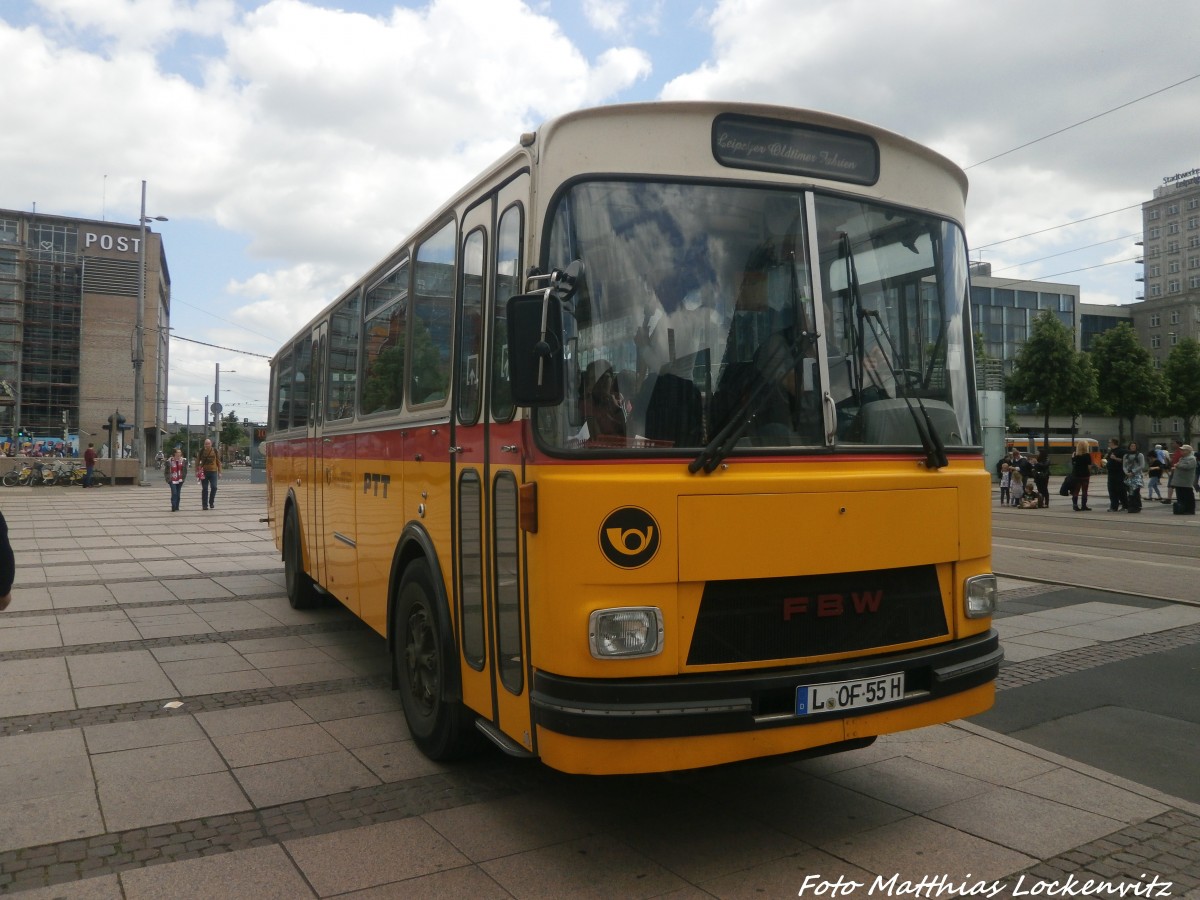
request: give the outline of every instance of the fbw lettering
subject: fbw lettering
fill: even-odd
[[[868,614],[878,612],[882,603],[883,589],[874,591],[852,592],[847,595],[839,593],[818,594],[814,597],[804,596],[784,598],[782,608],[783,621],[788,622],[794,617],[813,614],[819,617],[837,617],[849,612],[857,614]]]
[[[388,488],[390,484],[390,475],[374,473],[364,473],[363,480],[363,494],[373,493],[374,496],[381,496],[387,500]]]

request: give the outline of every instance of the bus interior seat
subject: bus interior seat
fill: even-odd
[[[642,427],[641,434],[648,439],[665,442],[673,446],[699,446],[703,438],[701,393],[693,382],[678,375],[665,373],[648,380],[643,386],[635,406],[635,419]],[[644,421],[641,413],[644,409]]]

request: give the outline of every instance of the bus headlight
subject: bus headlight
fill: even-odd
[[[993,574],[970,577],[965,582],[965,614],[967,618],[980,618],[993,615],[997,605],[997,580]]]
[[[589,641],[591,653],[597,659],[645,657],[657,655],[662,651],[664,626],[661,610],[653,607],[631,607],[597,610],[592,613],[589,620]]]

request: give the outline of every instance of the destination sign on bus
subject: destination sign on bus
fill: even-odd
[[[877,144],[868,136],[814,126],[743,116],[726,115],[715,118],[712,135],[713,153],[718,162],[727,166],[818,177],[861,185],[874,185],[879,178],[879,152]]]

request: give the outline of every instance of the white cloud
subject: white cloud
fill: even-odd
[[[915,0],[902,4],[847,0],[835,6],[800,4],[787,0],[721,0],[708,18],[715,53],[705,64],[664,84],[663,99],[713,98],[756,101],[827,110],[887,127],[934,147],[969,170],[968,236],[975,247],[1146,201],[1163,174],[1196,165],[1193,111],[1200,102],[1200,80],[1171,90],[982,165],[972,165],[1193,75],[1191,44],[1200,24],[1200,8],[1184,0],[1163,0],[1149,13],[1116,0],[1048,5],[1034,0],[972,6],[969,18],[953,0]],[[1087,268],[1137,255],[1132,241],[1088,254],[1017,267],[1009,274],[1026,277],[1063,272],[1057,280],[1096,286],[1084,302],[1117,298],[1130,303],[1138,290],[1133,263]],[[1140,213],[1136,210],[997,246],[982,254],[1000,267],[1140,230]]]
[[[62,214],[135,221],[141,179],[149,181],[152,210],[180,220],[211,221],[247,237],[248,251],[264,263],[257,275],[238,276],[219,297],[195,306],[214,310],[245,306],[227,318],[268,334],[283,336],[387,251],[456,189],[547,116],[610,99],[651,71],[646,53],[614,46],[592,61],[570,42],[555,20],[516,0],[437,0],[416,8],[397,5],[382,16],[345,12],[297,0],[274,0],[257,6],[217,0],[40,0],[40,25],[15,28],[0,15],[0,51],[9,81],[24,88],[6,93],[5,128],[0,130],[0,207],[39,208]],[[196,297],[180,260],[202,251],[181,247],[166,227],[176,296]],[[222,341],[237,347],[254,340],[231,324]],[[199,317],[195,329],[222,335],[222,326]]]
[[[582,10],[585,17],[592,28],[605,33],[616,33],[621,30],[623,17],[628,13],[628,2],[624,0],[582,0]]]
[[[102,0],[35,0],[55,26],[67,32],[97,35],[102,43],[116,51],[137,51],[161,45],[180,33],[216,36],[232,17],[235,10],[234,0]]]
[[[176,295],[222,317],[220,322],[194,317],[196,335],[234,348],[278,339],[384,254],[452,192],[544,118],[577,107],[616,100],[658,77],[663,99],[728,98],[826,109],[900,131],[968,165],[1190,76],[1200,9],[1188,0],[1161,0],[1151,11],[1116,0],[1051,4],[1026,0],[974,5],[967,17],[953,0],[846,0],[833,6],[784,0],[698,0],[682,12],[683,3],[588,0],[578,9],[602,45],[586,54],[567,37],[546,0],[444,0],[390,7],[373,1],[372,16],[299,0],[41,0],[21,19],[0,11],[0,51],[9,85],[0,137],[0,206],[134,221],[141,178],[150,182],[151,211],[172,217],[164,228]],[[970,170],[968,238],[975,247],[1144,201],[1163,176],[1197,166],[1194,126],[1199,80]],[[984,255],[1000,268],[1140,229],[1138,210],[988,249]],[[653,57],[637,43],[665,27],[665,9],[711,32],[711,56],[692,72],[674,73],[662,45]],[[250,257],[205,257],[206,248],[180,245],[183,221],[217,224],[244,237]],[[1060,279],[1088,283],[1096,298],[1133,299],[1133,266],[1124,263]],[[1086,263],[1067,256],[1015,268],[1023,276],[1053,273],[1133,255],[1132,245],[1099,247]],[[203,392],[214,351],[201,349],[173,376],[172,394]]]
[[[628,0],[582,0],[581,10],[590,27],[601,33],[614,36],[628,35],[636,31],[654,32],[658,30],[663,16],[663,0],[639,0],[635,3]]]

